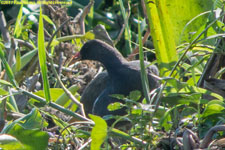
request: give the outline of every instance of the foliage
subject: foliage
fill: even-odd
[[[18,15],[15,21],[7,26],[11,37],[11,43],[2,38],[0,42],[0,73],[0,148],[7,149],[70,149],[88,148],[93,149],[112,149],[116,148],[125,149],[135,148],[140,149],[172,149],[186,148],[191,145],[185,138],[186,133],[203,141],[198,140],[195,148],[210,148],[212,141],[204,143],[206,136],[213,127],[224,124],[225,120],[225,108],[223,88],[219,89],[219,85],[223,85],[224,75],[224,65],[214,72],[216,66],[209,69],[215,73],[210,76],[219,79],[218,86],[207,86],[207,79],[204,84],[209,88],[203,87],[200,83],[205,74],[208,63],[216,55],[221,57],[224,52],[224,39],[225,35],[224,18],[224,0],[209,0],[202,2],[202,0],[180,1],[153,0],[147,1],[130,0],[124,1],[120,0],[102,1],[98,0],[98,5],[90,6],[90,13],[84,21],[87,32],[83,35],[73,32],[74,27],[69,25],[75,22],[69,22],[68,15],[72,15],[70,10],[76,8],[84,8],[81,3],[75,2],[70,6],[63,6],[32,8],[26,5],[18,6]],[[106,116],[102,118],[89,114],[90,119],[85,116],[80,101],[80,86],[82,82],[78,78],[84,71],[75,62],[75,69],[71,67],[72,52],[78,51],[84,42],[95,38],[99,38],[112,43],[119,49],[124,56],[128,56],[137,55],[141,63],[141,73],[145,99],[140,101],[141,95],[139,91],[133,91],[127,96],[115,94],[110,96],[123,100],[123,103],[113,103],[107,107],[111,111],[127,106],[127,114],[123,116]],[[144,59],[150,59],[160,67],[160,87],[149,93],[144,64]],[[94,29],[96,24],[103,24],[108,32]],[[219,140],[224,134],[223,129],[212,137]],[[116,128],[119,123],[128,125],[130,129]],[[30,101],[21,107],[19,97]],[[69,57],[61,63],[61,51]],[[55,9],[54,15],[45,14],[48,9]],[[111,127],[105,122],[109,119],[115,119]],[[170,143],[171,139],[176,140],[176,143]],[[9,56],[17,58],[15,62]],[[145,38],[150,32],[150,38]],[[73,77],[78,80],[72,82]],[[134,51],[139,48],[139,53]],[[109,37],[113,38],[113,43]],[[69,11],[64,10],[68,7]]]

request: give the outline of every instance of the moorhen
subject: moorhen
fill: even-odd
[[[133,61],[129,62],[113,47],[100,40],[90,40],[84,44],[80,51],[75,55],[82,60],[93,60],[101,62],[103,64],[107,71],[100,74],[88,85],[83,94],[80,101],[84,104],[85,112],[88,113],[92,112],[94,114],[102,117],[106,115],[122,115],[126,114],[126,108],[121,109],[113,111],[109,111],[107,108],[109,104],[116,102],[123,102],[120,100],[112,97],[109,95],[116,94],[121,94],[127,97],[131,91],[138,90],[143,94],[139,61]],[[150,91],[156,88],[159,86],[158,78],[152,74],[158,75],[158,68],[154,65],[150,65],[152,66],[147,67],[147,73],[149,84]],[[95,90],[97,91],[90,95],[93,95],[93,97],[87,96],[90,90]],[[145,61],[145,65],[148,65],[149,63]],[[92,87],[96,85],[100,87]],[[87,95],[83,96],[85,92]]]

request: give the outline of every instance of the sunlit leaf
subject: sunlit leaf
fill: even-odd
[[[39,26],[38,29],[38,48],[39,62],[41,70],[42,78],[43,82],[43,86],[45,94],[46,101],[49,102],[50,102],[51,98],[50,94],[50,90],[49,83],[47,75],[47,66],[45,49],[44,40],[44,28],[42,14],[42,10],[40,6]]]
[[[112,103],[108,105],[107,109],[110,111],[114,111],[120,109],[124,106],[123,104],[119,102],[114,102],[116,103]]]
[[[141,92],[137,90],[135,91],[130,92],[129,97],[131,100],[138,101],[141,97]]]
[[[9,131],[10,132],[7,134],[13,135],[15,137],[22,143],[26,150],[41,150],[47,149],[49,136],[47,132],[42,131],[39,129],[24,129],[21,125],[17,124]]]
[[[101,117],[89,114],[89,116],[95,123],[95,125],[92,130],[91,135],[92,140],[91,145],[91,150],[100,150],[101,145],[102,145],[105,140],[107,136],[107,124]]]
[[[19,11],[16,21],[15,29],[14,34],[15,35],[17,36],[15,37],[19,37],[22,31],[22,23],[21,25],[22,21],[21,23],[22,18],[23,8],[23,4],[22,4]]]
[[[10,135],[4,134],[0,134],[0,149],[11,150],[25,150],[25,148],[19,140],[18,140],[14,137]]]

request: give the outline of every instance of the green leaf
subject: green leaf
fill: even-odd
[[[142,40],[141,31],[140,23],[138,23],[138,33],[139,49],[139,56],[141,72],[141,78],[142,86],[144,93],[145,98],[148,104],[149,102],[150,104],[150,98],[148,92],[149,94],[149,84],[147,75],[145,69],[144,59],[143,46]],[[138,20],[140,20],[140,16],[138,14]]]
[[[178,109],[182,107],[184,107],[184,105],[177,105],[172,108],[167,110],[165,114],[164,112],[164,114],[160,119],[160,126],[165,128],[166,131],[169,131],[173,125],[171,121],[172,121],[172,116],[171,116],[173,111],[176,109]]]
[[[25,150],[25,148],[19,140],[18,140],[14,137],[10,135],[4,134],[0,134],[0,149],[7,150]]]
[[[1,88],[0,89],[0,94],[1,96],[6,95],[8,95],[8,92]],[[1,97],[0,99],[1,101]]]
[[[81,39],[86,40],[91,40],[95,39],[95,34],[91,31],[89,31],[86,33],[85,34]]]
[[[0,80],[0,84],[7,85],[8,86],[12,86],[12,84],[4,80]]]
[[[17,124],[9,131],[8,135],[9,134],[15,137],[22,143],[26,150],[43,150],[47,149],[49,136],[47,132],[42,131],[39,129],[24,129],[21,125]]]
[[[120,109],[124,106],[123,104],[119,102],[114,102],[116,103],[112,103],[107,106],[107,109],[110,111],[114,111]]]
[[[150,26],[151,36],[153,37],[153,41],[156,52],[157,61],[159,65],[160,73],[161,75],[166,76],[164,75],[169,75],[169,72],[174,64],[176,63],[178,59],[176,51],[176,42],[175,44],[176,39],[175,38],[174,27],[170,19],[169,13],[168,13],[170,9],[168,8],[166,0],[153,0],[149,2],[148,0],[145,0],[147,13]]]
[[[51,99],[54,103],[64,92],[62,89],[58,88],[52,88],[50,89]],[[34,92],[34,94],[43,98],[44,98],[44,91],[43,90],[39,90],[41,91]],[[29,101],[29,102],[34,103],[34,102],[41,103],[35,99],[31,98]]]
[[[107,136],[107,124],[101,117],[89,114],[89,116],[95,123],[95,125],[92,130],[91,135],[92,140],[91,145],[91,150],[100,150],[101,145],[102,145],[105,140]]]
[[[188,83],[178,81],[177,79],[169,77],[165,77],[167,78],[162,78],[162,80],[166,81],[178,91],[188,85],[186,84]]]
[[[38,110],[34,108],[30,113],[23,117],[16,120],[4,127],[4,128],[1,133],[9,133],[16,124],[18,124],[25,129],[39,129],[39,130],[43,128],[43,127],[47,127],[48,124],[47,123],[42,117]]]
[[[19,49],[17,49],[16,52],[16,71],[18,72],[21,68],[21,54]]]
[[[43,19],[49,23],[50,24],[54,26],[54,28],[56,28],[54,22],[46,15],[44,15],[42,14]]]
[[[0,47],[0,57],[2,61],[3,65],[5,69],[9,79],[11,83],[14,87],[18,87],[18,86],[13,73],[8,63],[5,58],[5,55],[2,49]]]
[[[130,92],[129,97],[131,100],[138,101],[141,97],[141,92],[137,90]]]
[[[66,93],[64,91],[62,95],[59,95],[61,96],[57,98],[55,102],[56,103],[62,106],[63,106],[70,100]],[[74,85],[72,86],[68,89],[74,96],[75,94],[79,88],[77,85]]]
[[[202,114],[202,117],[205,118],[211,115],[223,113],[224,115],[225,107],[225,103],[217,100],[212,100],[214,101],[210,101],[207,105],[207,106]]]
[[[39,26],[38,29],[38,48],[39,62],[41,70],[42,77],[43,83],[43,85],[45,96],[47,102],[50,102],[51,98],[50,94],[50,90],[47,74],[47,66],[45,49],[44,40],[44,28],[42,14],[42,10],[40,6]]]
[[[168,95],[162,98],[162,101],[165,102],[171,106],[173,106],[179,104],[191,104],[189,103],[199,104],[201,99],[202,94],[200,93],[192,93],[194,94],[186,93],[169,93]]]
[[[22,4],[19,11],[16,21],[15,30],[14,31],[14,35],[16,35],[16,37],[19,37],[22,31],[22,24],[21,24],[23,9],[22,11],[23,7],[23,4]]]
[[[33,58],[37,53],[38,52],[37,49],[35,49],[33,50],[28,52],[21,57],[21,67],[19,68],[23,69]],[[15,74],[16,70],[17,61],[14,65],[13,63],[12,69]]]

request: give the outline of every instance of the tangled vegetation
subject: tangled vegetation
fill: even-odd
[[[194,0],[190,1],[142,0],[136,0],[82,1],[74,0],[71,5],[9,5],[0,5],[0,29],[1,33],[0,48],[0,149],[9,150],[25,150],[88,149],[96,150],[101,149],[182,149],[188,150],[197,149],[224,149],[225,122],[224,79],[225,24],[224,0]],[[142,62],[146,60],[158,66],[160,71],[160,87],[149,93],[147,82],[143,77],[143,85],[145,92],[145,98],[140,102],[136,100],[140,97],[138,90],[131,92],[129,96],[113,95],[123,100],[128,108],[126,116],[114,116],[117,122],[127,120],[130,124],[121,127],[109,126],[103,118],[90,114],[86,116],[79,98],[86,86],[104,68],[101,64],[94,62],[73,62],[73,55],[82,48],[83,43],[92,39],[99,39],[112,44],[129,60],[137,59]],[[115,103],[108,106],[109,110],[121,108],[120,104]],[[142,68],[141,73],[144,78],[145,72],[145,64],[140,62]]]

